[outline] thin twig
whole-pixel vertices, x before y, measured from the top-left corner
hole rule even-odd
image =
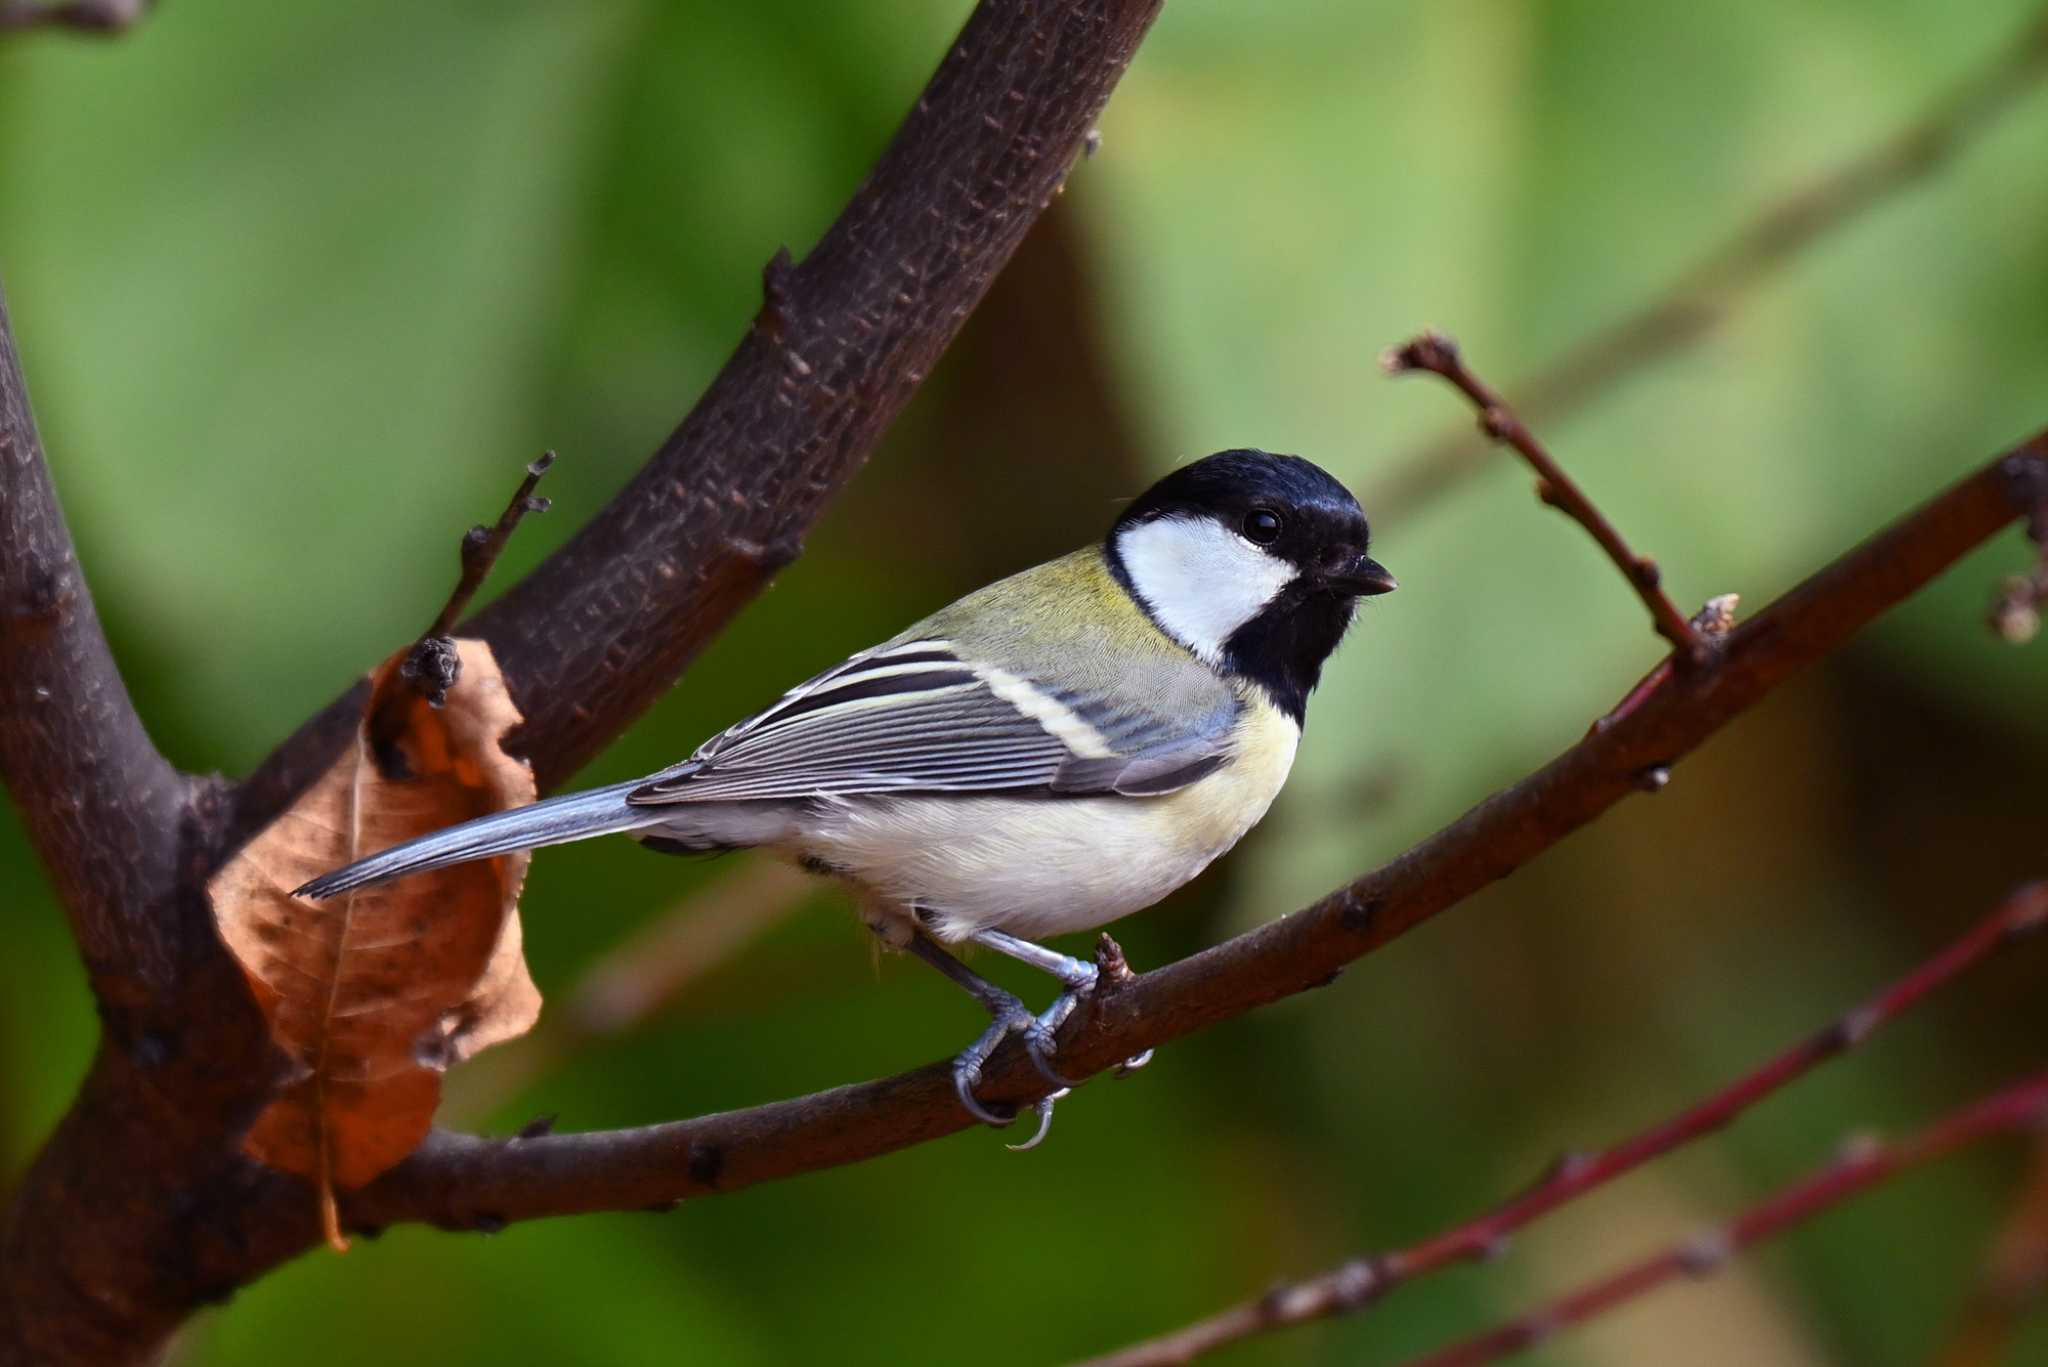
[[[1906,190],[1925,183],[1993,127],[2048,76],[2048,9],[2034,16],[1980,68],[1965,77],[1913,122],[1776,201],[1678,274],[1643,305],[1583,337],[1552,363],[1510,384],[1526,421],[1550,429],[1626,380],[1702,341],[1730,317],[1737,302],[1824,241]],[[1487,462],[1488,450],[1461,427],[1427,443],[1405,458],[1363,500],[1375,517],[1393,524],[1475,475]]]
[[[1592,723],[1592,731],[1602,730],[1636,710],[1672,676],[1672,656],[1660,661],[1634,685],[1616,706]],[[1736,611],[1740,602],[1740,594],[1728,593],[1711,598],[1690,620],[1690,624],[1705,640],[1717,643],[1734,629]]]
[[[1538,497],[1577,521],[1603,549],[1647,607],[1657,630],[1671,645],[1681,667],[1702,666],[1709,657],[1708,643],[1661,589],[1661,574],[1654,560],[1634,553],[1613,525],[1554,460],[1508,404],[1465,365],[1454,341],[1439,333],[1427,332],[1401,346],[1388,350],[1381,359],[1385,370],[1396,375],[1419,370],[1436,374],[1460,390],[1478,410],[1480,427],[1488,436],[1513,448],[1538,473]]]
[[[1701,1101],[1606,1150],[1566,1155],[1534,1188],[1491,1211],[1405,1249],[1351,1260],[1330,1272],[1286,1286],[1173,1332],[1089,1361],[1081,1367],[1178,1367],[1218,1348],[1269,1331],[1356,1311],[1381,1300],[1395,1289],[1456,1264],[1493,1258],[1506,1250],[1510,1237],[1536,1219],[1674,1150],[1717,1131],[1820,1064],[1856,1046],[1997,949],[2048,926],[2048,881],[2020,888],[1966,934],[1818,1032]]]
[[[36,28],[50,28],[105,35],[119,33],[133,26],[153,7],[155,0],[67,0],[63,3],[46,4],[33,0],[0,0],[0,33],[20,32]]]
[[[1853,633],[2024,513],[2016,492],[2029,473],[2048,460],[2048,432],[1976,472],[1815,575],[1729,634],[1714,669],[1682,672],[1634,710],[1387,865],[1295,913],[1131,981],[1067,1021],[1055,1045],[1071,1076],[1088,1077],[1145,1050],[1337,979],[1343,968],[1500,879],[1639,789],[1643,771],[1669,767],[1790,677],[1839,648]],[[348,1220],[371,1226],[415,1219],[453,1228],[596,1210],[636,1210],[864,1160],[958,1131],[973,1124],[958,1105],[945,1062],[909,1073],[738,1111],[628,1130],[503,1141],[438,1132],[418,1153],[346,1202]],[[983,1100],[1028,1106],[1050,1088],[1015,1041],[999,1049],[984,1069]]]
[[[400,666],[400,677],[437,709],[460,677],[460,657],[450,633],[488,576],[516,528],[527,514],[544,513],[551,501],[532,492],[557,457],[551,449],[526,467],[525,475],[497,522],[489,528],[479,524],[465,533],[460,550],[461,571],[457,583],[435,619],[407,653]],[[374,736],[388,723],[373,715],[367,725]],[[398,704],[404,695],[396,692],[386,695],[387,703]]]
[[[1981,1275],[1957,1330],[1935,1359],[1941,1367],[1997,1367],[2012,1360],[2007,1352],[2025,1313],[2040,1306],[2048,1292],[2048,1134],[2036,1144],[2028,1172],[2021,1178],[2010,1215],[1994,1239]]]
[[[494,526],[475,526],[465,535],[461,547],[461,575],[455,588],[424,636],[448,636],[486,579],[515,529],[528,513],[545,513],[551,505],[549,499],[535,495],[533,490],[558,458],[552,449],[527,465],[524,477]]]
[[[2048,1124],[2048,1073],[2041,1073],[1947,1115],[1903,1142],[1894,1144],[1851,1142],[1837,1160],[1719,1226],[1701,1233],[1588,1284],[1513,1322],[1412,1361],[1407,1367],[1477,1367],[1531,1348],[1616,1306],[1681,1277],[1712,1275],[1736,1253],[1816,1216],[1906,1170],[1993,1137],[2036,1130]]]

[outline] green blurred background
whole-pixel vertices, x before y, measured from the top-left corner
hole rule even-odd
[[[0,42],[0,265],[55,475],[130,688],[160,745],[183,767],[236,774],[432,614],[451,580],[460,530],[494,513],[531,454],[555,446],[554,511],[519,532],[499,584],[543,556],[619,487],[710,378],[758,304],[759,268],[780,243],[803,252],[858,182],[969,8],[964,0],[786,0],[748,5],[611,0],[256,5],[174,0],[118,42],[38,35]],[[1998,645],[1981,624],[1994,582],[2024,562],[2017,535],[2002,538],[1597,827],[1318,992],[1173,1046],[1139,1079],[1074,1095],[1044,1150],[1019,1157],[986,1131],[676,1211],[535,1223],[487,1239],[398,1229],[344,1257],[313,1253],[194,1322],[185,1362],[1051,1362],[1155,1331],[1351,1253],[1415,1239],[1524,1187],[1557,1151],[1618,1138],[1808,1030],[1953,935],[2045,862],[2048,653]],[[1173,0],[1101,123],[1103,141],[806,553],[585,782],[650,770],[785,686],[988,578],[1099,535],[1122,498],[1180,459],[1241,443],[1307,453],[1366,494],[1465,411],[1435,382],[1381,380],[1378,348],[1434,324],[1502,383],[1638,302],[1759,209],[1897,127],[2013,38],[2032,7],[2017,0],[1737,0],[1720,6]],[[1750,297],[1703,344],[1613,390],[1547,435],[1686,604],[1737,589],[1751,608],[2048,417],[2048,90],[2020,101],[1936,177],[1861,216]],[[1577,529],[1538,507],[1505,459],[1453,493],[1379,520],[1377,546],[1405,587],[1372,607],[1325,680],[1290,791],[1234,858],[1119,935],[1141,967],[1193,951],[1377,864],[1573,741],[1657,656],[1642,613]],[[1539,1226],[1501,1263],[1417,1286],[1368,1316],[1260,1341],[1229,1362],[1389,1363],[1696,1227],[1826,1157],[1848,1132],[1902,1130],[2040,1060],[2042,948],[1994,964],[1729,1131]],[[979,1028],[970,1007],[920,965],[875,961],[838,895],[823,890],[698,981],[660,1020],[497,1091],[479,1124],[503,1132],[542,1112],[584,1129],[743,1106],[931,1061]],[[1913,1364],[1943,1340],[2024,1162],[1990,1150],[1898,1183],[1702,1283],[1662,1294],[1531,1356],[1548,1364]],[[82,1075],[95,1022],[61,919],[10,810],[0,820],[10,950],[0,958],[0,1164],[24,1166]],[[755,876],[740,861],[664,861],[603,841],[540,856],[524,907],[534,974],[559,1006],[598,955],[690,893]],[[2040,1323],[2012,1361],[2048,1359]]]

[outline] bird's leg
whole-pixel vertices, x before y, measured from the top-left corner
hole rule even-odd
[[[1056,1033],[1083,998],[1096,986],[1099,975],[1096,965],[997,930],[985,929],[971,935],[973,941],[1056,977],[1066,989],[1025,1031],[1027,1051],[1044,1078],[1065,1089],[1076,1085],[1054,1068],[1050,1058],[1056,1047]],[[1148,1050],[1120,1065],[1119,1075],[1141,1068],[1150,1061],[1152,1051]]]
[[[934,967],[966,991],[991,1014],[991,1024],[977,1040],[955,1058],[951,1072],[956,1094],[966,1111],[985,1124],[1000,1128],[1015,1122],[1014,1110],[1008,1116],[991,1111],[973,1094],[981,1079],[981,1067],[1010,1033],[1030,1031],[1036,1025],[1032,1015],[1019,998],[978,975],[922,933],[913,933],[905,948]],[[1063,1083],[1060,1091],[1040,1100],[1035,1107],[1039,1117],[1039,1127],[1029,1142],[1011,1147],[1022,1149],[1032,1148],[1045,1137],[1054,1103],[1066,1090]]]

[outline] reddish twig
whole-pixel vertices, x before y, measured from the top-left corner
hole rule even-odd
[[[2039,1074],[1954,1112],[1899,1144],[1851,1143],[1836,1162],[1781,1191],[1726,1223],[1618,1270],[1505,1325],[1410,1362],[1407,1367],[1474,1367],[1518,1353],[1677,1278],[1709,1276],[1736,1253],[1805,1221],[1904,1171],[1989,1138],[2048,1126],[2048,1073]]]
[[[1459,1263],[1483,1260],[1504,1252],[1512,1235],[1540,1217],[1672,1151],[1716,1131],[1822,1063],[1852,1048],[2000,947],[2048,925],[2048,881],[2022,887],[1962,937],[1820,1031],[1698,1103],[1603,1152],[1569,1154],[1531,1190],[1492,1211],[1403,1250],[1351,1260],[1326,1274],[1282,1287],[1209,1318],[1085,1363],[1083,1367],[1172,1367],[1260,1333],[1355,1311],[1381,1300],[1396,1288]]]
[[[1634,553],[1620,534],[1554,460],[1507,403],[1465,365],[1454,342],[1442,334],[1428,332],[1384,354],[1381,364],[1392,375],[1422,370],[1442,377],[1462,392],[1479,411],[1479,426],[1488,436],[1515,449],[1538,474],[1538,498],[1576,520],[1603,549],[1644,603],[1659,634],[1669,641],[1681,666],[1699,666],[1708,659],[1708,643],[1661,589],[1661,574],[1654,560]]]
[[[1822,243],[1905,190],[1925,183],[1992,127],[2048,75],[2048,10],[2034,16],[1982,66],[1963,78],[1913,122],[1778,199],[1676,275],[1642,306],[1586,335],[1550,364],[1510,384],[1526,422],[1550,428],[1637,374],[1701,342],[1732,315],[1736,302]],[[1376,517],[1393,525],[1423,504],[1457,487],[1485,466],[1488,450],[1461,428],[1427,443],[1399,462],[1363,501]]]
[[[1592,724],[1591,732],[1602,730],[1633,712],[1670,678],[1672,673],[1672,656],[1658,662],[1623,698],[1615,707]],[[1717,643],[1733,629],[1741,595],[1729,592],[1710,599],[1690,620],[1690,624],[1706,640]]]

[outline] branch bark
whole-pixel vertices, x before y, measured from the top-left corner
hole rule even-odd
[[[1039,214],[1051,204],[1081,145],[1164,0],[986,0],[974,14],[871,175],[823,239],[800,263],[781,251],[764,268],[764,303],[750,331],[702,398],[627,488],[546,563],[459,630],[490,642],[527,722],[519,740],[544,793],[566,780],[664,692],[723,625],[801,550],[801,538],[915,391]],[[243,789],[238,825],[256,830],[337,754],[361,708],[354,691],[327,708],[273,755]]]
[[[1730,635],[1705,667],[1677,673],[1547,765],[1392,862],[1294,914],[1101,994],[1062,1029],[1057,1054],[1073,1076],[1088,1077],[1134,1054],[1335,979],[1347,966],[1504,876],[1631,794],[1799,671],[1837,649],[1857,630],[1923,585],[1965,553],[2031,511],[2033,483],[2048,466],[2048,431],[1986,466],[1808,579]],[[741,1111],[630,1130],[495,1140],[444,1133],[345,1205],[345,1218],[364,1227],[418,1219],[449,1228],[496,1228],[511,1220],[603,1210],[637,1210],[859,1161],[958,1131],[973,1123],[956,1104],[944,1062],[917,1071]],[[1024,1108],[1048,1088],[1014,1040],[985,1067],[982,1099]]]
[[[180,864],[180,830],[190,789],[186,780],[157,752],[127,694],[101,626],[45,463],[4,299],[0,299],[0,626],[0,771],[69,915],[72,931],[102,1000],[128,1001],[173,982],[177,958],[142,911],[159,902]]]
[[[208,875],[330,763],[362,712],[361,687],[334,701],[235,789],[183,779],[155,754],[128,706],[54,507],[10,344],[3,378],[6,450],[0,452],[1,611],[0,758],[87,954],[107,1029],[80,1096],[19,1187],[0,1240],[0,1362],[146,1362],[185,1316],[308,1247],[316,1236],[305,1186],[242,1158],[237,1141],[282,1075],[244,984],[214,933],[203,890]],[[1058,188],[1162,0],[983,0],[850,206],[801,263],[780,252],[767,266],[764,306],[720,375],[632,483],[565,547],[461,630],[490,641],[527,722],[519,741],[544,787],[561,783],[662,693],[701,647],[799,550],[802,537],[902,408]]]

